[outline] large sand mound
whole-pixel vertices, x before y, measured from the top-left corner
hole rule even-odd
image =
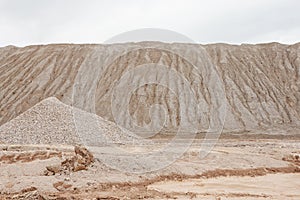
[[[183,76],[188,81],[195,92],[196,99],[203,110],[199,123],[199,127],[206,128],[210,110],[214,109],[211,103],[218,100],[217,96],[211,95],[212,87],[208,83],[209,77],[204,68],[207,60],[211,61],[220,77],[225,89],[227,109],[224,129],[230,131],[263,130],[277,126],[283,126],[282,130],[292,126],[299,126],[300,118],[300,43],[289,45],[275,43],[254,45],[238,45],[216,44],[207,45],[189,44],[168,44],[154,43],[137,43],[106,45],[72,45],[68,44],[54,45],[40,45],[21,48],[13,47],[5,47],[0,49],[0,125],[14,118],[43,99],[54,96],[66,104],[75,105],[79,108],[90,112],[89,104],[85,104],[85,99],[91,99],[95,96],[96,108],[96,114],[111,121],[116,121],[112,114],[112,105],[114,84],[120,80],[127,72],[143,64],[162,64],[170,67]],[[156,103],[162,105],[168,111],[164,131],[172,131],[177,130],[183,117],[188,118],[190,114],[180,113],[180,110],[187,111],[193,110],[191,103],[178,100],[177,96],[161,87],[156,85],[146,85],[133,92],[128,109],[132,118],[137,124],[142,126],[151,122],[149,114],[149,107]],[[151,69],[149,66],[149,70],[133,73],[137,83],[147,79]],[[79,80],[82,88],[82,99],[78,98],[76,103],[72,101],[74,89]],[[119,113],[120,123],[128,125],[128,117]],[[181,82],[177,81],[175,85],[175,92],[182,91]],[[155,116],[158,121],[165,121],[158,111]],[[199,60],[196,68],[187,61],[192,61]],[[173,53],[179,51],[187,56],[183,58]],[[96,84],[96,91],[92,81],[96,81],[95,77],[100,78]],[[117,104],[123,103],[124,99],[116,99]],[[113,58],[111,56],[120,53],[119,57]]]

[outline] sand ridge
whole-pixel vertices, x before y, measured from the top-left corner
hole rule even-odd
[[[0,61],[0,125],[14,118],[42,100],[52,96],[57,98],[67,105],[73,105],[73,100],[74,87],[80,78],[92,80],[93,75],[99,77],[98,86],[95,94],[96,114],[110,121],[114,121],[111,110],[111,99],[113,84],[123,77],[125,72],[143,64],[164,64],[182,74],[190,83],[196,93],[196,97],[201,103],[204,113],[211,109],[211,102],[217,100],[210,94],[210,89],[203,73],[204,60],[200,59],[197,71],[201,71],[200,76],[195,76],[195,69],[183,58],[170,52],[178,50],[187,55],[187,60],[198,60],[201,56],[206,60],[211,60],[224,84],[227,104],[226,120],[224,128],[228,131],[263,130],[267,128],[278,127],[283,134],[288,134],[285,128],[291,126],[299,126],[300,114],[300,86],[299,75],[300,61],[299,57],[300,51],[300,44],[286,45],[275,43],[252,45],[239,45],[217,44],[204,45],[192,44],[170,44],[150,42],[110,45],[78,45],[74,44],[38,45],[21,48],[13,47],[1,48]],[[140,125],[149,123],[148,108],[154,103],[159,103],[167,108],[168,116],[165,131],[172,131],[178,129],[180,117],[177,97],[157,86],[141,87],[132,97],[129,110],[134,120]],[[79,99],[78,107],[83,110],[91,112],[90,108]],[[111,62],[107,62],[115,52],[126,52]],[[90,83],[84,87],[87,96],[94,89]],[[205,128],[207,124],[206,113],[201,119],[201,125]],[[141,81],[147,78],[140,74],[134,74]],[[191,105],[180,102],[184,110]],[[127,119],[123,117],[120,121],[125,124]],[[145,94],[149,95],[147,99],[142,98]],[[176,87],[180,89],[180,81]],[[199,54],[192,54],[201,50]],[[102,63],[108,63],[105,67]],[[119,103],[123,103],[120,98]],[[80,74],[83,71],[87,73]]]

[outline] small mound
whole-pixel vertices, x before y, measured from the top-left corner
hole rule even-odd
[[[98,116],[64,104],[54,97],[45,99],[34,106],[17,117],[6,123],[0,127],[0,141],[11,144],[69,144],[74,145],[82,142],[81,138],[88,144],[86,138],[91,138],[94,145],[99,145],[99,143],[106,143],[110,142],[117,143],[132,141],[134,137],[129,134],[124,130],[119,128],[116,124],[105,120]],[[78,130],[81,133],[85,134],[78,134]],[[101,140],[106,139],[106,141],[98,141]]]

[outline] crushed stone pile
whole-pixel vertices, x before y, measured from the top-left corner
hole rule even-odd
[[[98,116],[67,105],[61,102],[56,97],[50,97],[43,100],[23,113],[0,127],[0,142],[12,144],[68,144],[72,145],[79,144],[100,145],[98,144],[117,143],[136,142],[136,138],[115,124],[105,120]],[[86,139],[89,138],[90,142]]]

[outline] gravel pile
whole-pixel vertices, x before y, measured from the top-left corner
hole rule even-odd
[[[139,138],[120,128],[115,124],[105,120],[98,116],[64,104],[54,97],[50,97],[40,102],[14,119],[8,122],[0,127],[0,142],[12,144],[78,144],[82,143],[90,145],[95,145],[97,146],[109,143],[136,143]]]

